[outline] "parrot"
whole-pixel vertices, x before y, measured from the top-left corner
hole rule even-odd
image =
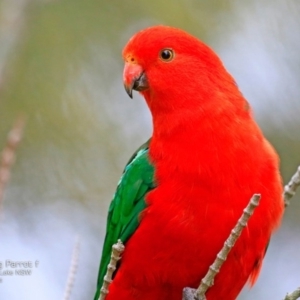
[[[279,170],[279,157],[273,147],[264,136],[253,115],[252,109],[218,56],[212,49],[197,38],[183,30],[163,25],[157,25],[142,30],[133,35],[125,46],[122,53],[124,61],[123,81],[126,92],[132,99],[133,91],[139,92],[143,97],[150,111],[152,119],[152,136],[131,157],[124,170],[109,208],[105,238],[98,277],[97,288],[94,299],[98,300],[105,273],[110,260],[111,248],[119,239],[124,243],[125,248],[108,289],[105,300],[147,300],[164,299],[181,300],[183,287],[197,288],[253,195],[258,192],[261,196],[260,203],[215,278],[213,286],[206,293],[207,300],[221,299],[232,300],[237,298],[245,284],[253,285],[258,277],[272,233],[279,227],[284,209],[282,180]]]

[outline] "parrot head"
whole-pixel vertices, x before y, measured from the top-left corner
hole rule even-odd
[[[123,49],[123,58],[125,62],[123,77],[125,89],[131,98],[133,90],[139,91],[144,97],[151,111],[164,111],[177,110],[181,107],[193,109],[201,104],[217,95],[216,99],[220,99],[220,94],[239,93],[233,78],[225,69],[221,61],[215,53],[207,46],[195,37],[180,29],[160,25],[144,29],[134,35]]]

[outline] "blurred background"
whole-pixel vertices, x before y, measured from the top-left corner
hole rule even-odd
[[[135,93],[132,101],[125,93],[122,82],[123,63],[121,57],[122,48],[134,32],[151,25],[164,24],[182,28],[197,36],[216,51],[254,109],[256,119],[280,155],[282,176],[286,184],[300,163],[300,4],[298,0],[205,1],[191,0],[163,1],[69,0],[0,0],[0,150],[5,147],[8,132],[20,114],[25,115],[27,120],[23,139],[16,153],[17,157],[3,200],[3,218],[0,225],[0,263],[8,259],[16,261],[39,261],[39,268],[34,268],[31,276],[0,276],[0,300],[63,299],[71,258],[76,236],[80,235],[80,252],[77,273],[70,300],[92,300],[95,288],[105,226],[107,209],[123,168],[133,151],[151,135],[151,119],[143,99]],[[287,210],[281,227],[273,238],[266,257],[261,275],[254,289],[246,287],[238,299],[281,299],[300,285],[300,190]]]

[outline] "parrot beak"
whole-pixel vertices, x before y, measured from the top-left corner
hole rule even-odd
[[[123,80],[125,89],[130,98],[132,98],[132,90],[141,91],[142,91],[148,88],[148,84],[146,76],[141,66],[137,64],[126,62],[125,65],[123,75]]]

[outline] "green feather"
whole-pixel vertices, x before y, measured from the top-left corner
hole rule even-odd
[[[94,300],[98,300],[103,281],[104,276],[106,272],[107,266],[110,260],[112,246],[119,238],[125,244],[138,227],[139,223],[139,215],[146,208],[145,198],[146,194],[155,187],[154,178],[154,169],[149,160],[148,151],[150,140],[149,140],[139,148],[132,156],[127,164],[118,184],[117,189],[109,208],[107,222],[105,241],[104,242],[98,277],[97,288]]]

